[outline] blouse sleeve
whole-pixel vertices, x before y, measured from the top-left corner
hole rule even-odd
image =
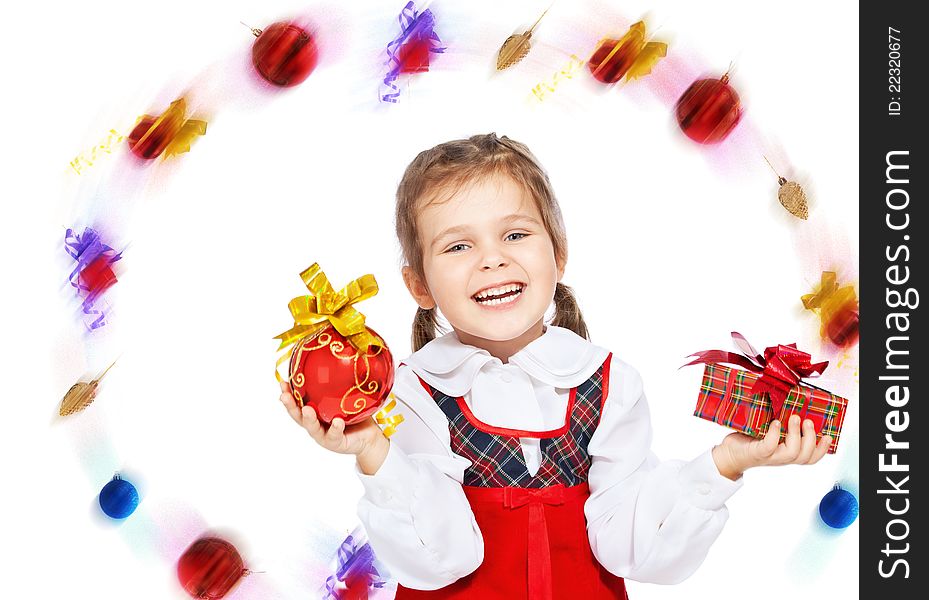
[[[640,375],[630,366],[614,358],[609,379],[608,394],[598,428],[592,437],[588,447],[592,462],[589,474],[590,495],[585,506],[589,539],[594,555],[603,566],[616,575],[639,581],[668,584],[678,583],[688,577],[700,566],[728,518],[728,511],[724,503],[742,484],[742,478],[733,482],[719,474],[709,449],[690,462],[678,461],[660,462],[650,450],[652,433],[648,408]]]
[[[393,390],[398,404],[393,413],[403,415],[404,420],[391,437],[387,458],[374,475],[365,475],[355,466],[365,491],[358,505],[358,514],[378,558],[401,584],[412,589],[430,590],[444,587],[475,570],[482,563],[484,552],[483,539],[462,487],[463,473],[471,462],[451,451],[447,419],[407,365],[398,369]]]

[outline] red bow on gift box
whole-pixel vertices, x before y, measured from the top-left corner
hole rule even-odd
[[[740,354],[719,350],[708,350],[689,355],[696,358],[683,366],[704,363],[727,363],[736,365],[761,375],[750,390],[751,394],[769,392],[770,398],[774,415],[779,415],[790,389],[799,383],[802,378],[820,376],[828,365],[828,361],[811,364],[811,355],[798,349],[795,343],[770,347],[766,348],[763,355],[758,353],[739,332],[731,332],[733,341],[744,354]]]

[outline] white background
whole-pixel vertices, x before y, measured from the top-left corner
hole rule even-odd
[[[644,378],[655,425],[654,450],[663,458],[691,458],[724,437],[726,429],[692,417],[701,368],[677,369],[688,353],[709,348],[729,349],[728,331],[739,330],[758,346],[795,342],[833,363],[821,384],[851,399],[839,452],[815,466],[749,471],[744,489],[729,501],[730,520],[700,571],[677,587],[630,583],[632,599],[857,597],[858,528],[832,534],[818,524],[817,501],[838,481],[857,493],[858,411],[856,360],[819,343],[817,318],[799,305],[824,268],[837,268],[843,281],[857,281],[858,7],[820,3],[558,1],[536,32],[534,49],[523,63],[502,75],[492,74],[496,51],[507,36],[533,23],[546,1],[434,1],[438,33],[448,48],[428,73],[400,81],[405,92],[396,106],[376,101],[385,45],[398,31],[396,17],[405,2],[90,2],[21,5],[7,18],[0,42],[4,64],[3,223],[3,376],[6,408],[0,438],[4,475],[0,596],[9,597],[184,598],[173,571],[178,555],[207,528],[234,540],[253,574],[232,598],[316,598],[340,540],[358,524],[354,509],[361,491],[348,458],[324,453],[288,419],[277,401],[273,336],[290,327],[286,303],[302,291],[298,272],[317,260],[337,287],[364,273],[375,273],[381,293],[359,306],[399,360],[407,355],[414,304],[403,287],[393,228],[393,194],[403,169],[418,151],[446,140],[495,130],[528,144],[549,171],[567,222],[570,250],[565,282],[574,287],[595,341],[639,368]],[[78,176],[67,164],[103,139],[111,127],[126,133],[141,113],[157,114],[184,92],[209,129],[188,155],[138,168],[121,149]],[[649,79],[606,90],[582,71],[540,103],[529,90],[561,69],[572,52],[585,58],[601,36],[617,36],[646,13],[650,31],[671,48]],[[87,335],[66,276],[71,268],[63,249],[64,227],[96,226],[125,253],[107,327]],[[313,75],[298,88],[277,92],[256,84],[248,59],[253,36],[238,21],[260,27],[293,15],[308,15],[318,29],[322,60]],[[721,75],[730,65],[747,114],[733,135],[718,148],[699,147],[682,136],[671,115],[674,98],[701,73]],[[143,501],[134,516],[117,525],[101,517],[95,496],[117,470],[138,485]],[[61,396],[77,379],[98,373],[119,355],[93,406],[67,420],[54,419]],[[776,179],[762,159],[764,152],[785,176],[803,182],[812,204],[810,221],[793,219],[776,202]]]

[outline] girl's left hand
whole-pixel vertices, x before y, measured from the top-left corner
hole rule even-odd
[[[772,422],[764,438],[757,440],[738,432],[728,435],[721,444],[713,448],[713,459],[720,473],[731,480],[736,480],[749,468],[761,466],[773,466],[793,464],[815,464],[826,454],[832,442],[831,436],[825,435],[817,445],[816,435],[812,421],[808,419],[804,421],[801,428],[801,418],[797,415],[792,415],[788,422],[787,434],[783,443],[779,443],[781,426],[778,421]]]

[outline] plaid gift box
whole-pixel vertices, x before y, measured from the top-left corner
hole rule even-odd
[[[770,422],[776,418],[784,425],[790,416],[796,413],[803,419],[812,419],[819,440],[823,435],[831,435],[833,439],[829,452],[835,454],[847,404],[846,399],[816,387],[801,383],[790,388],[779,415],[774,414],[769,393],[751,394],[750,391],[760,376],[756,373],[707,362],[694,415],[726,426],[756,438],[762,438],[768,429]],[[781,440],[786,436],[786,427],[781,430]]]

